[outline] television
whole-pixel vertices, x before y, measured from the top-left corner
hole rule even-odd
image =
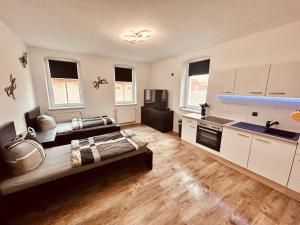
[[[145,89],[144,92],[144,106],[156,108],[161,109],[168,109],[168,90],[149,89]]]

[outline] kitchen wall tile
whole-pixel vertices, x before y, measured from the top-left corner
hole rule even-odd
[[[275,109],[274,119],[276,120],[280,120],[284,119],[286,120],[290,118],[291,113],[297,110],[298,108],[299,110],[299,106],[294,104],[295,105],[290,105],[287,107],[280,107],[276,106],[278,107]]]
[[[295,121],[291,119],[286,119],[284,120],[279,120],[280,123],[278,127],[280,129],[287,130],[291,131],[298,132],[300,133],[300,123],[299,121]]]
[[[298,132],[300,132],[300,122],[294,121],[290,119],[290,115],[294,110],[300,109],[300,105],[293,103],[280,103],[272,102],[248,101],[225,100],[215,99],[210,99],[209,103],[210,105],[208,114],[210,115],[224,118],[239,121],[243,121],[264,126],[268,120],[274,121],[278,121],[281,123],[279,125],[275,125],[274,128],[276,128]],[[258,112],[258,117],[252,116],[252,112]]]

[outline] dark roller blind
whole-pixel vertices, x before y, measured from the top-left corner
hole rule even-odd
[[[189,69],[188,74],[189,76],[198,75],[207,74],[209,73],[209,69],[210,61],[209,59],[207,60],[199,61],[191,63],[189,63]]]
[[[52,78],[57,78],[74,79],[78,79],[77,63],[75,62],[62,61],[54,60],[49,60],[49,62],[50,74]]]
[[[115,81],[132,82],[132,69],[130,68],[115,67]]]

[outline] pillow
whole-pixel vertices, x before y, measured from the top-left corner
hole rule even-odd
[[[37,124],[39,131],[46,131],[54,128],[55,126],[55,122],[53,118],[54,117],[49,116],[45,114],[38,116],[37,119]]]
[[[11,172],[16,175],[24,174],[33,170],[39,166],[43,162],[45,158],[45,154],[44,149],[40,143],[28,132],[24,132],[13,140],[6,144],[3,151],[3,157],[5,161],[9,167]]]

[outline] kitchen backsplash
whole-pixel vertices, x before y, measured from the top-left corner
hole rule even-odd
[[[294,111],[300,108],[300,103],[292,103],[264,102],[251,100],[247,101],[241,101],[213,99],[214,100],[208,100],[208,103],[210,106],[208,113],[210,115],[229,119],[239,121],[247,122],[256,124],[261,125],[265,125],[266,121],[270,120],[275,121],[279,121],[281,124],[274,126],[274,128],[278,128],[298,132],[300,132],[300,122],[295,121],[290,118],[290,114]],[[257,113],[257,116],[253,116],[253,114]]]

